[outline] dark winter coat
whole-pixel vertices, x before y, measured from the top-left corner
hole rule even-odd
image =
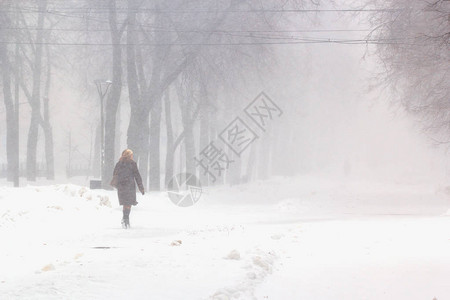
[[[118,196],[120,205],[136,205],[136,182],[139,189],[142,193],[144,190],[141,177],[139,172],[137,166],[136,162],[130,159],[125,159],[119,161],[116,165],[114,170],[114,174],[116,181],[116,187],[118,191]]]

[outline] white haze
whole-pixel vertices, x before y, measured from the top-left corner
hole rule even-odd
[[[420,127],[399,108],[390,106],[389,95],[377,89],[368,88],[375,82],[373,77],[377,70],[377,62],[373,52],[373,46],[330,44],[275,45],[276,60],[271,71],[248,80],[245,85],[219,96],[220,101],[225,101],[231,95],[244,106],[263,90],[286,112],[280,121],[281,131],[294,130],[294,142],[287,140],[283,156],[290,161],[295,174],[321,174],[327,176],[403,181],[442,180],[447,176],[448,162],[445,149],[432,147],[431,140],[420,131]],[[99,121],[99,103],[94,84],[90,81],[88,91],[81,91],[76,86],[75,71],[55,69],[51,96],[51,121],[54,131],[57,181],[66,181],[65,169],[68,162],[69,132],[72,139],[72,165],[87,165],[90,156],[94,155],[93,142],[96,127]],[[356,22],[347,17],[326,14],[314,25],[315,29],[337,28],[342,29],[368,28],[364,22]],[[116,151],[126,148],[126,135],[129,117],[128,92],[123,88],[121,101],[120,146]],[[21,105],[20,142],[20,161],[25,162],[26,144],[30,109],[27,103]],[[304,33],[318,37],[363,37],[365,32],[328,32],[324,33]],[[3,124],[0,128],[0,163],[6,163],[6,130]],[[43,147],[38,147],[38,162],[45,162]],[[3,107],[0,111],[0,123],[5,124],[5,112]],[[296,26],[305,27],[304,22],[295,19]],[[230,113],[230,121],[236,116]],[[164,129],[162,136],[164,146]],[[111,54],[105,50],[105,55]]]

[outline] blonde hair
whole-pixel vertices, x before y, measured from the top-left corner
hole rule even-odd
[[[123,151],[121,156],[120,158],[121,162],[123,160],[132,159],[133,153],[133,151],[129,149],[127,149]]]

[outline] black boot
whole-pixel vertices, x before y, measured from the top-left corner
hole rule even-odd
[[[130,227],[129,218],[123,218],[121,222],[123,228],[126,229]]]
[[[124,206],[123,210],[122,227],[125,228],[125,229],[130,227],[129,218],[130,212],[130,208]]]

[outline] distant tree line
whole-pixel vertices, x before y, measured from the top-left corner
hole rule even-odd
[[[104,154],[103,186],[107,188],[118,154],[118,111],[123,98],[128,101],[130,109],[127,134],[127,147],[133,150],[144,180],[150,190],[160,190],[178,170],[198,174],[204,184],[223,183],[238,183],[258,178],[266,178],[271,175],[291,175],[292,171],[286,158],[280,157],[283,141],[293,142],[294,138],[290,130],[278,131],[281,125],[268,128],[242,157],[229,149],[225,151],[229,161],[233,161],[233,168],[224,171],[225,175],[213,180],[205,169],[201,169],[195,157],[212,142],[216,140],[221,132],[250,101],[238,92],[245,86],[262,79],[265,73],[271,71],[275,58],[272,48],[265,43],[246,44],[249,38],[257,42],[259,32],[269,32],[281,28],[289,22],[272,10],[316,6],[318,1],[281,1],[238,0],[218,1],[175,0],[171,1],[115,0],[63,1],[31,0],[19,1],[5,0],[0,3],[0,56],[3,98],[6,110],[8,180],[18,177],[19,162],[18,125],[20,99],[26,99],[31,110],[27,144],[27,180],[36,180],[36,158],[40,129],[45,135],[44,145],[48,179],[54,179],[53,134],[49,106],[51,94],[53,68],[60,73],[69,72],[78,78],[79,90],[87,89],[97,77],[109,78],[112,82],[105,104],[103,129],[105,137]],[[286,101],[283,109],[289,109],[292,104]]]
[[[31,117],[28,134],[27,145],[27,167],[26,176],[28,180],[34,181],[36,177],[38,134],[39,127],[43,130],[45,138],[45,150],[47,170],[46,178],[54,180],[54,161],[53,136],[49,112],[49,92],[51,84],[52,54],[50,47],[46,43],[51,39],[51,31],[45,30],[53,26],[53,21],[46,19],[46,14],[38,13],[32,17],[26,15],[20,6],[35,5],[39,11],[46,11],[47,1],[19,1],[2,1],[0,5],[0,32],[1,36],[0,51],[0,56],[3,96],[6,112],[7,146],[8,180],[17,182],[19,174],[19,100],[25,98],[31,110]],[[28,29],[32,27],[36,28],[35,32]]]

